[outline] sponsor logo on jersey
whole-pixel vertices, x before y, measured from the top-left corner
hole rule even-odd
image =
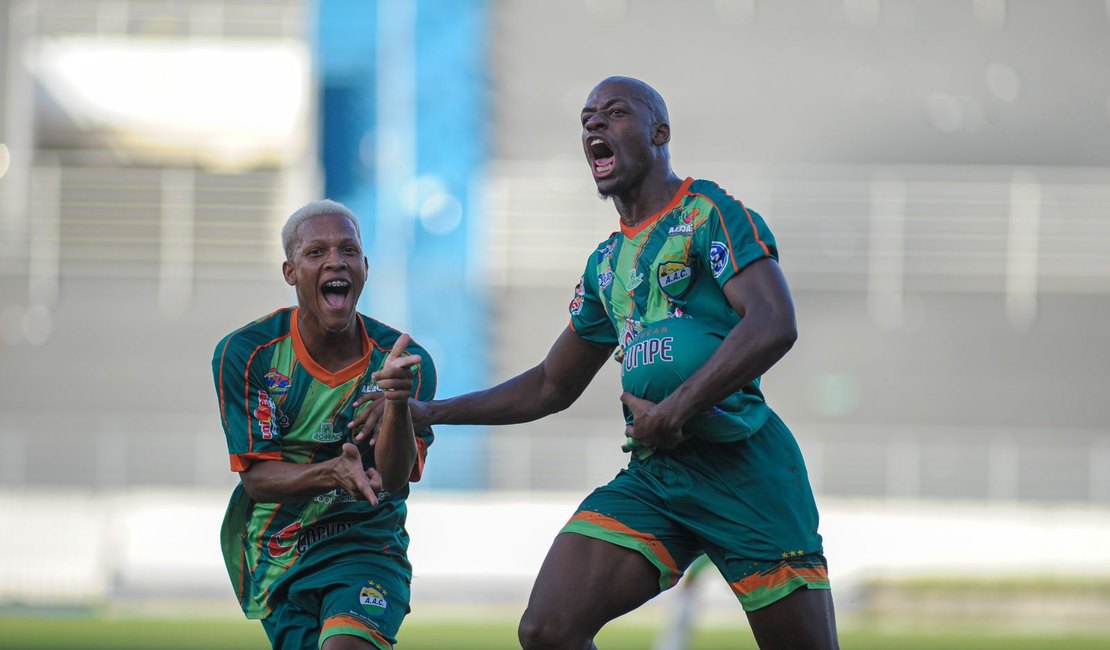
[[[640,328],[639,324],[636,320],[626,317],[624,323],[618,335],[618,345],[613,355],[615,360],[622,362],[627,348],[636,338]]]
[[[271,394],[277,397],[284,396],[290,388],[291,384],[290,378],[281,373],[275,368],[271,368],[264,376],[265,382],[268,389]]]
[[[636,268],[629,269],[628,279],[626,283],[626,290],[630,292],[639,286],[644,280],[644,273],[638,273]]]
[[[584,301],[584,277],[581,276],[574,290],[575,296],[569,304],[569,310],[572,315],[580,315]]]
[[[278,434],[278,427],[276,422],[274,422],[274,413],[276,407],[266,390],[258,390],[258,406],[253,410],[253,415],[259,425],[260,432],[263,439],[271,439]]]
[[[296,547],[296,540],[302,526],[301,522],[297,521],[287,526],[271,536],[267,545],[267,551],[271,557],[277,558],[290,552]]]
[[[295,549],[298,554],[303,554],[312,546],[321,541],[352,527],[354,523],[348,522],[331,522],[305,527],[299,521],[293,523],[271,536],[267,546],[267,550],[271,557],[277,558],[289,553]]]
[[[694,221],[699,213],[699,208],[694,208],[691,212],[681,213],[682,208],[676,208],[672,214],[678,213],[680,224],[669,227],[668,236],[674,236],[678,235],[685,236],[692,235],[694,231]]]
[[[610,285],[613,281],[614,277],[614,273],[609,269],[607,269],[603,272],[598,274],[597,278],[598,278],[599,289],[604,289]]]
[[[673,350],[674,336],[663,336],[656,338],[646,339],[633,344],[625,351],[622,368],[625,373],[643,365],[649,365],[659,362],[669,363],[673,361]]]
[[[615,242],[610,242],[596,252],[596,264],[599,265],[603,264],[611,256],[615,246]]]
[[[719,241],[712,241],[710,248],[710,255],[709,264],[715,278],[720,276],[724,272],[729,260],[729,249],[725,244]]]
[[[347,491],[342,488],[336,488],[333,490],[314,497],[312,501],[319,503],[331,504],[336,503],[347,503],[355,501],[354,497],[350,495]]]
[[[321,423],[318,431],[312,434],[311,438],[315,441],[325,443],[330,443],[338,441],[344,437],[344,432],[334,430],[333,422],[326,421]]]
[[[691,267],[683,261],[666,261],[659,264],[657,268],[657,277],[660,289],[668,296],[672,298],[679,298],[687,292],[692,284],[691,280],[693,273]]]
[[[378,393],[383,392],[379,384],[375,381],[369,381],[371,382],[361,385],[360,390],[360,394],[374,393]]]
[[[379,616],[385,613],[388,607],[387,597],[389,592],[380,584],[376,583],[371,580],[360,590],[359,601],[362,606],[367,613],[372,616]]]

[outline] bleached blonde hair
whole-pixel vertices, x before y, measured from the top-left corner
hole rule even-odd
[[[299,242],[299,226],[305,221],[316,216],[327,215],[337,215],[345,217],[352,223],[357,234],[361,238],[358,218],[349,208],[338,202],[328,199],[320,199],[308,203],[291,214],[282,229],[282,244],[287,259],[292,260],[294,250]]]

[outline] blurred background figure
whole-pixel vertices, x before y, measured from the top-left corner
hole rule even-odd
[[[282,259],[273,245],[285,214],[319,195],[344,202],[358,214],[371,266],[364,310],[414,335],[437,361],[442,395],[460,394],[510,377],[537,361],[533,348],[563,328],[565,294],[580,274],[580,253],[615,229],[612,208],[593,198],[577,138],[582,99],[596,80],[615,73],[644,78],[666,96],[684,174],[718,179],[766,217],[780,242],[802,329],[792,353],[763,380],[803,448],[821,508],[830,568],[842,612],[882,612],[887,578],[1059,575],[1068,586],[1110,572],[1110,560],[1091,552],[1110,543],[1110,332],[1110,7],[1105,0],[817,0],[569,0],[565,2],[285,0],[0,0],[0,508],[29,532],[10,535],[11,553],[28,561],[0,565],[0,603],[69,604],[168,594],[226,598],[217,549],[201,545],[233,480],[225,464],[207,376],[210,347],[226,330],[294,297],[271,280]],[[550,537],[572,509],[562,498],[609,479],[623,463],[620,410],[610,377],[557,417],[518,427],[459,429],[441,437],[414,499],[412,558],[429,598],[483,584],[478,600],[521,602]],[[537,542],[464,567],[433,552],[434,528],[465,512],[536,529]],[[183,519],[205,530],[159,535]],[[375,274],[376,268],[408,268],[401,281]]]

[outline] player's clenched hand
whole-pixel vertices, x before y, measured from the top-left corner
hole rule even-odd
[[[374,468],[364,468],[358,448],[353,443],[345,443],[342,448],[342,454],[336,458],[335,473],[336,482],[354,498],[366,500],[375,506],[378,502],[377,493],[381,488],[381,477]]]
[[[394,402],[405,402],[410,398],[413,382],[413,375],[422,358],[418,355],[405,353],[405,349],[411,340],[408,334],[401,334],[388,355],[382,369],[372,374],[372,378],[382,389],[385,399]]]
[[[668,449],[674,448],[688,437],[682,432],[681,423],[676,423],[667,417],[658,404],[638,397],[626,391],[622,394],[620,399],[629,409],[633,416],[633,424],[626,427],[626,435],[641,442],[645,446],[653,448]]]

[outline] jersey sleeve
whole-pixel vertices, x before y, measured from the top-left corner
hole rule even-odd
[[[571,329],[585,340],[604,346],[614,347],[617,342],[617,334],[606,310],[599,287],[598,266],[595,262],[595,256],[599,257],[612,250],[611,245],[602,248],[589,259],[574,291],[574,295],[569,305]]]
[[[420,355],[422,360],[414,376],[412,394],[418,401],[429,401],[435,398],[437,386],[437,375],[433,360],[426,350],[418,346],[413,346],[412,352]],[[434,434],[430,426],[415,431],[417,450],[417,456],[416,463],[410,475],[410,482],[419,481],[423,474],[428,447],[434,442]]]
[[[702,257],[719,286],[723,287],[729,280],[754,261],[768,257],[778,260],[778,251],[774,236],[761,216],[718,188],[712,197],[715,208],[707,220],[703,235],[697,242]]]
[[[240,472],[248,469],[254,460],[282,460],[282,440],[276,405],[268,393],[261,368],[259,351],[263,346],[256,346],[233,333],[219,343],[213,357],[213,370],[222,426],[225,434],[232,471]]]

